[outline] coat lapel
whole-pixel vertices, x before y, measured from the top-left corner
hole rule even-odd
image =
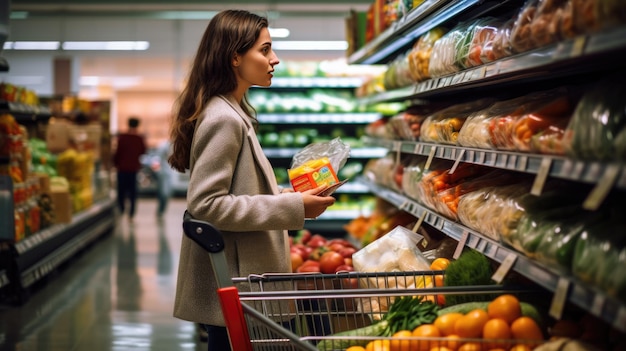
[[[239,105],[229,100],[227,97],[219,96],[233,108],[242,119],[246,125],[248,130],[247,135],[248,141],[252,148],[253,154],[257,164],[262,170],[272,189],[273,193],[279,193],[278,187],[273,169],[264,152],[259,142],[249,116],[243,111]]]

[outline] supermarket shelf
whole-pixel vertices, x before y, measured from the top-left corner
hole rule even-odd
[[[356,148],[351,150],[350,155],[351,158],[376,158],[384,156],[387,152],[387,150],[382,148]],[[301,150],[301,148],[263,148],[265,155],[269,158],[292,158],[295,154]]]
[[[274,77],[272,80],[272,88],[355,88],[361,86],[363,83],[363,78],[355,77]]]
[[[373,122],[381,118],[381,114],[377,113],[275,113],[277,114],[260,113],[257,117],[259,121],[263,123],[286,124],[308,124],[322,123],[345,124],[363,124]]]
[[[513,260],[512,269],[537,283],[539,285],[553,292],[564,289],[566,299],[609,323],[622,332],[626,332],[626,306],[615,299],[601,292],[589,287],[575,278],[563,273],[549,268],[511,249],[506,248],[498,242],[492,240],[458,223],[452,221],[424,207],[414,200],[397,192],[375,184],[364,179],[360,179],[371,189],[374,194],[399,208],[419,218],[424,217],[424,221],[456,240],[465,242],[465,246],[469,247],[478,251],[497,262],[501,263]],[[560,294],[554,293],[555,298]]]
[[[609,63],[618,59],[623,56],[613,54],[626,52],[626,27],[619,27],[604,32],[581,36],[555,44],[472,68],[439,78],[430,79],[410,86],[359,99],[365,104],[372,104],[390,101],[402,101],[427,97],[434,94],[443,94],[485,86],[493,87],[494,85],[539,80],[549,80],[560,74],[578,74],[605,69],[604,63]]]
[[[21,103],[15,102],[11,102],[0,100],[0,112],[10,113],[13,114],[18,123],[26,123],[33,122],[44,121],[50,118],[52,113],[50,109],[46,106],[40,105],[36,106],[28,105]]]
[[[114,205],[114,199],[106,199],[92,205],[89,209],[76,214],[70,223],[54,225],[31,236],[17,243],[4,248],[2,264],[7,271],[12,283],[9,288],[15,300],[20,303],[24,297],[23,291],[47,275],[63,263],[115,226]]]
[[[426,156],[430,156],[433,148],[435,149],[433,156],[437,158],[476,164],[507,170],[537,174],[545,167],[549,167],[548,175],[557,178],[582,182],[595,185],[607,172],[618,172],[614,186],[621,189],[626,189],[626,163],[609,163],[580,161],[560,156],[523,153],[480,149],[448,145],[408,141],[401,141],[377,139],[369,137],[362,138],[366,145],[374,146],[400,152]]]
[[[386,63],[392,59],[400,52],[407,49],[422,35],[428,31],[468,11],[479,10],[479,13],[485,13],[502,6],[511,1],[459,0],[455,1],[445,0],[426,0],[420,5],[380,34],[370,42],[349,57],[348,62],[352,64],[373,64]]]

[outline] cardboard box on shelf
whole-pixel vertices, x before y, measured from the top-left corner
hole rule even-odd
[[[70,223],[72,220],[73,209],[72,198],[69,191],[52,191],[49,193],[52,202],[55,219],[55,223]]]

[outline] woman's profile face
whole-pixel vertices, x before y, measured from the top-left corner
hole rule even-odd
[[[278,58],[272,49],[271,44],[271,37],[267,28],[263,28],[260,33],[258,38],[250,50],[236,59],[234,68],[238,78],[239,84],[246,84],[248,87],[254,85],[267,87],[271,85],[271,80],[273,76],[274,66],[279,63]]]

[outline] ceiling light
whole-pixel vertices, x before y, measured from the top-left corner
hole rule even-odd
[[[293,50],[302,51],[300,50],[313,51],[342,51],[348,49],[348,43],[345,41],[275,41],[271,43],[274,50],[282,50],[286,51]]]
[[[4,43],[3,49],[10,50],[56,50],[60,47],[60,42],[56,41],[16,41],[12,42],[8,41]]]
[[[273,38],[285,38],[289,36],[290,35],[290,31],[286,28],[268,28],[270,35]]]
[[[105,51],[109,50],[118,51],[147,50],[149,47],[149,42],[145,41],[67,41],[62,44],[63,50],[96,50]]]

